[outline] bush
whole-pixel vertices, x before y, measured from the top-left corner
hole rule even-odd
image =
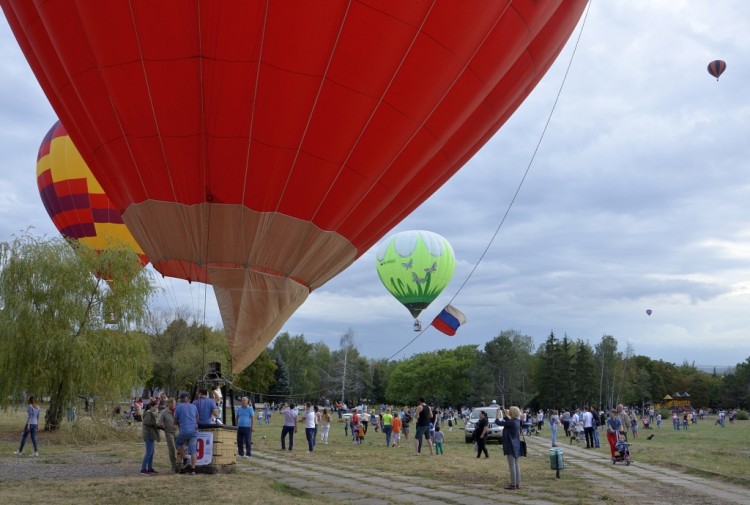
[[[743,410],[737,410],[737,414],[736,419],[739,420],[746,420],[750,419],[750,416],[747,411]]]

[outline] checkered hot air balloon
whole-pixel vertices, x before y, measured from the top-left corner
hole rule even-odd
[[[100,252],[110,246],[124,245],[137,252],[143,265],[148,264],[148,259],[122,220],[121,214],[107,196],[83,160],[62,124],[58,121],[52,127],[42,141],[37,158],[37,183],[42,201],[49,215],[56,227],[65,238],[76,240]]]

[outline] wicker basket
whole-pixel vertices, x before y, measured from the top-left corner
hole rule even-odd
[[[213,457],[210,464],[196,467],[196,472],[212,474],[219,473],[232,473],[236,472],[236,446],[237,428],[230,426],[218,426],[207,428],[201,426],[200,431],[213,433]]]

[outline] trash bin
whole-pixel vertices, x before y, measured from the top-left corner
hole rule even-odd
[[[556,477],[559,478],[559,474],[560,470],[564,469],[563,449],[559,448],[553,448],[549,450],[550,468],[556,471]]]

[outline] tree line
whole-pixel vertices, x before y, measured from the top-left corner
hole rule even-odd
[[[308,342],[303,335],[279,334],[251,366],[235,376],[230,373],[231,364],[223,329],[208,327],[182,308],[170,314],[149,312],[147,303],[154,292],[152,280],[134,252],[113,246],[99,253],[61,239],[41,239],[27,234],[0,244],[0,378],[0,405],[18,404],[26,394],[49,399],[46,428],[57,429],[68,408],[82,398],[119,401],[130,396],[136,386],[159,387],[173,395],[190,388],[212,362],[219,362],[235,387],[268,401],[337,400],[412,405],[420,396],[440,405],[478,405],[496,400],[505,405],[550,409],[594,405],[605,407],[619,403],[638,405],[651,401],[657,402],[667,394],[689,392],[693,406],[750,408],[750,357],[725,374],[706,373],[687,363],[676,365],[636,354],[629,344],[623,351],[614,336],[606,335],[593,345],[583,339],[558,338],[553,332],[536,348],[533,337],[508,329],[481,346],[469,345],[417,354],[394,362],[360,355],[352,328],[340,335],[338,348],[332,349],[322,342]]]
[[[594,405],[603,408],[619,404],[641,405],[660,402],[666,394],[689,392],[692,406],[699,407],[747,408],[750,404],[750,357],[727,374],[708,373],[687,362],[678,365],[636,354],[629,343],[622,351],[616,338],[605,334],[594,346],[582,339],[559,338],[552,332],[542,344],[535,348],[533,338],[514,330],[505,330],[482,346],[468,345],[422,353],[396,361],[365,358],[352,346],[350,329],[341,340],[340,349],[330,350],[322,341],[311,345],[300,335],[280,334],[264,353],[263,362],[251,364],[241,377],[253,378],[245,383],[252,391],[278,399],[294,398],[312,400],[324,398],[394,404],[412,404],[421,395],[440,405],[481,405],[495,400],[502,404],[536,408],[572,408]],[[264,374],[257,373],[261,365],[266,370]]]

